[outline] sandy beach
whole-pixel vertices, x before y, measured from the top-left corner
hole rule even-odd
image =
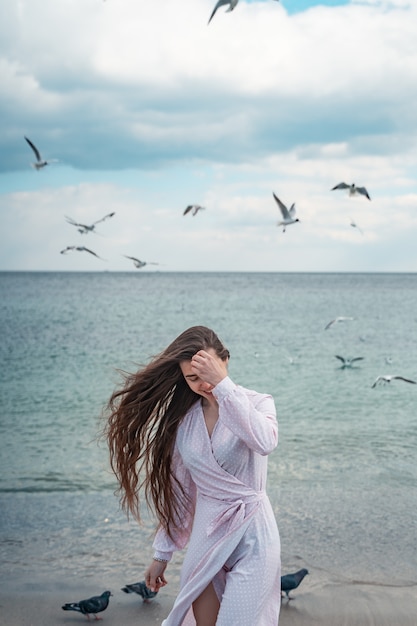
[[[283,599],[279,626],[416,626],[417,587],[390,587],[355,584],[327,584],[317,587],[307,581],[294,594],[294,599],[290,601]],[[59,590],[56,583],[44,586],[40,583],[33,583],[8,590],[2,589],[0,593],[0,623],[5,626],[35,626],[74,625],[88,623],[84,616],[75,612],[65,612],[61,610],[62,603],[80,600],[102,591],[100,587],[93,586],[90,579],[85,585]],[[100,616],[106,626],[158,626],[169,612],[174,597],[168,593],[160,594],[152,601],[145,603],[137,596],[125,594],[114,585],[109,606]]]

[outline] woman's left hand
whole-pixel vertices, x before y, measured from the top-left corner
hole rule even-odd
[[[227,366],[227,360],[223,361],[221,358],[214,354],[214,355],[204,350],[201,350],[192,357],[191,362],[192,371],[201,379],[214,387],[218,384],[228,375]]]

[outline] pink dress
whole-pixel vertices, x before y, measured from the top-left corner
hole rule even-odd
[[[196,626],[191,604],[212,581],[221,604],[216,626],[278,626],[280,605],[280,539],[274,514],[265,490],[267,474],[267,455],[277,446],[278,434],[275,406],[271,396],[255,392],[236,385],[227,377],[212,390],[219,405],[219,418],[210,437],[206,427],[201,402],[197,402],[188,412],[178,428],[173,460],[173,471],[194,504],[194,513],[184,512],[180,528],[172,541],[160,527],[154,540],[155,556],[169,560],[173,552],[188,546],[181,572],[180,590],[169,616],[162,622],[162,626]]]

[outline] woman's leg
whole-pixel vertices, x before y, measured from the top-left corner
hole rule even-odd
[[[211,582],[193,603],[193,611],[197,626],[215,626],[220,605],[220,604],[212,583]]]

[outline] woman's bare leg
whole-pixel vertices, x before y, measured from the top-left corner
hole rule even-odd
[[[218,599],[212,583],[211,582],[193,603],[193,611],[197,626],[215,626],[220,605],[220,603]]]

